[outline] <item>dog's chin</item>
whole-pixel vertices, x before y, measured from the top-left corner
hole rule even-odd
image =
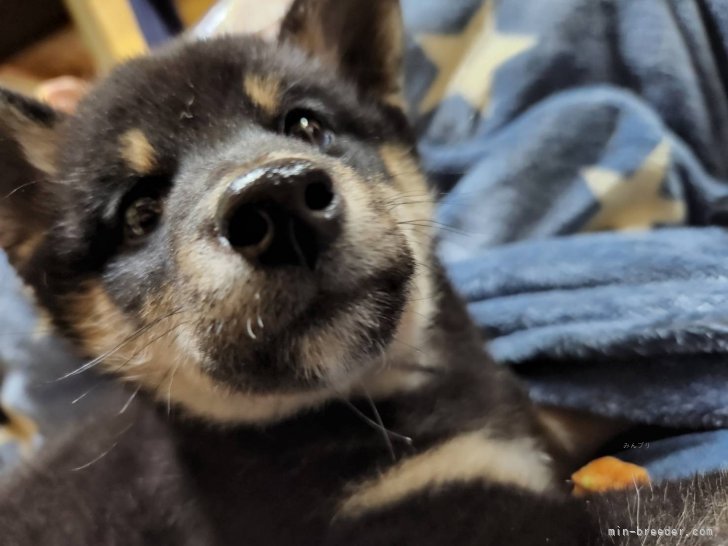
[[[319,392],[323,390],[334,392],[345,392],[363,376],[378,365],[381,350],[369,351],[363,346],[351,346],[342,348],[348,355],[346,365],[339,369],[321,369],[314,373],[307,374],[298,372],[296,368],[303,368],[304,364],[294,356],[289,356],[289,368],[262,370],[257,366],[248,366],[245,370],[231,371],[219,365],[214,366],[206,371],[216,384],[229,392],[241,394],[268,395],[282,394],[291,395],[302,393]],[[274,361],[284,357],[273,348],[269,354],[257,356],[262,360]],[[388,339],[377,340],[381,347],[387,347]]]
[[[382,355],[391,344],[407,302],[409,279],[405,277],[396,283],[334,299],[323,297],[318,299],[302,313],[273,334],[259,333],[252,340],[249,332],[238,332],[228,337],[228,341],[219,340],[209,351],[211,358],[205,372],[217,383],[237,392],[268,394],[273,393],[290,393],[345,388],[379,364]]]

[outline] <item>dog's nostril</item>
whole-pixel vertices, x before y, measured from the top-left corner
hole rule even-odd
[[[227,238],[231,245],[237,248],[244,249],[247,247],[264,249],[273,236],[274,226],[269,215],[264,211],[254,205],[241,206],[229,219]]]
[[[335,196],[332,190],[330,181],[326,180],[320,180],[309,183],[305,189],[304,197],[306,206],[311,210],[316,212],[323,211],[329,207],[334,200]]]

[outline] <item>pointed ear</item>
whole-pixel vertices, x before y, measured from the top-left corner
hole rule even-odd
[[[295,0],[291,8],[282,23],[279,39],[293,43],[322,60],[338,67],[342,75],[354,81],[362,92],[370,93],[391,104],[401,106],[401,68],[404,45],[404,37],[399,0]]]
[[[53,217],[53,179],[56,173],[56,158],[59,127],[62,116],[39,102],[0,88],[0,247],[6,251],[12,264],[18,269],[22,268],[44,237]]]

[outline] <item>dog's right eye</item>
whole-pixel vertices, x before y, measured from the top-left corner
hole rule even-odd
[[[151,197],[141,197],[131,203],[124,213],[125,229],[126,240],[134,242],[138,241],[151,233],[157,226],[162,213],[162,204],[160,199]]]

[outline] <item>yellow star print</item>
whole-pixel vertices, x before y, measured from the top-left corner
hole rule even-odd
[[[438,74],[420,105],[420,111],[426,112],[432,109],[445,97],[455,95],[463,96],[477,111],[484,111],[489,101],[489,96],[495,72],[502,64],[533,46],[536,42],[535,38],[523,35],[499,33],[496,24],[496,16],[492,0],[486,0],[461,33],[443,35],[437,34],[420,36],[418,41],[428,58],[438,68]]]
[[[626,176],[622,173],[600,167],[591,167],[583,170],[581,174],[590,189],[600,202],[600,210],[585,227],[585,231],[622,230],[642,230],[651,228],[655,224],[674,224],[683,222],[686,217],[686,207],[683,202],[662,195],[661,190],[671,159],[671,150],[668,142],[664,139],[653,150],[638,169],[631,176]]]

